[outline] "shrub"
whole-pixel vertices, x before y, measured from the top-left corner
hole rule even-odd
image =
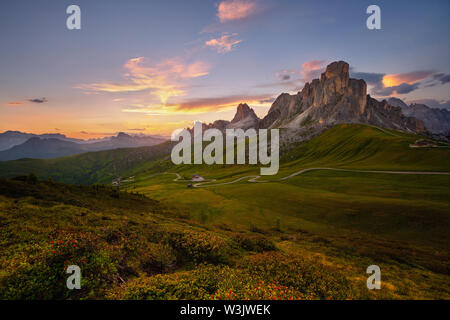
[[[183,230],[184,231],[169,232],[167,240],[169,244],[178,254],[181,260],[190,261],[194,263],[208,262],[216,264],[221,263],[228,263],[233,250],[232,243],[229,239],[212,232],[205,231]]]
[[[4,274],[0,280],[0,299],[53,299],[86,298],[91,297],[95,290],[95,296],[100,296],[108,284],[114,280],[114,276],[117,272],[115,265],[107,253],[96,245],[98,239],[89,234],[78,235],[66,234],[60,234],[57,238],[46,244],[34,244],[37,253],[26,261],[22,261],[19,267],[8,273]],[[68,290],[66,286],[66,280],[69,275],[66,272],[67,267],[73,264],[80,266],[81,270],[81,290]]]
[[[244,249],[250,251],[262,252],[267,251],[272,251],[276,250],[276,246],[275,245],[271,240],[266,237],[262,236],[254,235],[236,234],[238,235],[235,235],[234,240]]]
[[[141,259],[142,263],[142,269],[148,274],[161,273],[165,273],[173,270],[176,264],[176,256],[172,248],[168,245],[163,243],[159,243],[155,244],[150,242],[147,249],[147,255]]]
[[[217,289],[219,274],[223,267],[215,266],[205,266],[201,265],[196,270],[179,272],[170,274],[160,274],[150,277],[138,278],[128,283],[124,289],[115,292],[111,291],[107,297],[117,299],[140,299],[155,300],[196,299],[200,299],[204,300],[209,298]]]
[[[300,257],[286,256],[280,253],[273,252],[271,253],[264,253],[252,256],[241,263],[241,267],[250,273],[268,281],[276,281],[278,284],[292,288],[305,295],[313,298],[326,299],[347,299],[353,296],[352,289],[348,280],[337,270],[317,262],[308,261]]]

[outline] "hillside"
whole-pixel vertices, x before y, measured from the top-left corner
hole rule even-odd
[[[290,145],[289,151],[282,154],[279,175],[283,173],[314,166],[327,166],[358,169],[371,169],[443,171],[450,171],[450,162],[441,160],[449,156],[450,148],[412,148],[408,146],[423,137],[413,134],[407,134],[392,130],[357,124],[338,125],[309,141]],[[257,166],[230,165],[222,166],[209,166],[205,165],[187,166],[173,166],[169,156],[173,143],[168,142],[157,146],[120,149],[88,153],[62,158],[42,160],[36,159],[24,159],[4,162],[0,162],[0,177],[12,177],[32,172],[41,178],[51,178],[56,181],[79,184],[110,183],[112,179],[122,176],[162,172],[171,169],[188,174],[201,173],[207,175],[213,172],[215,178],[223,176],[256,171]]]
[[[161,164],[152,169],[151,164],[132,181],[123,185],[126,189],[140,192],[160,201],[169,207],[190,212],[191,218],[208,227],[255,232],[265,235],[279,235],[283,249],[305,255],[318,254],[329,263],[337,266],[356,281],[363,281],[365,269],[369,264],[378,264],[383,270],[383,297],[410,298],[448,296],[449,276],[448,264],[450,239],[448,234],[450,193],[450,167],[448,146],[422,148],[412,148],[408,145],[423,137],[365,125],[343,125],[335,127],[284,154],[279,173],[275,176],[259,177],[259,166],[190,166],[186,165],[169,167],[167,171],[160,171]],[[198,183],[190,181],[194,174],[201,175],[207,181]]]
[[[349,281],[338,268],[319,263],[311,256],[303,256],[277,247],[272,235],[262,235],[256,232],[239,232],[203,226],[187,219],[186,213],[168,210],[158,202],[138,194],[132,194],[101,186],[81,187],[38,181],[32,176],[10,180],[0,179],[0,224],[2,228],[0,240],[0,299],[97,299],[101,298],[128,299],[339,299],[359,297],[358,285]],[[82,273],[81,290],[67,290],[65,286],[67,275],[64,270],[71,264],[79,265]]]
[[[258,179],[267,183],[249,182],[247,176],[257,176],[259,166],[174,166],[167,157],[171,145],[99,152],[51,160],[23,160],[0,163],[4,175],[33,169],[42,176],[49,174],[58,179],[88,183],[105,180],[109,183],[114,171],[136,175],[132,180],[121,187],[135,195],[96,185],[85,187],[38,181],[32,176],[11,180],[0,179],[0,222],[2,229],[0,248],[0,297],[19,298],[213,299],[289,299],[446,298],[450,297],[448,270],[448,237],[450,180],[448,175],[433,174],[421,175],[414,171],[449,172],[448,147],[416,148],[408,147],[422,136],[363,125],[342,124],[283,154],[279,175]],[[73,294],[64,289],[64,266],[69,257],[83,266],[85,289]],[[375,263],[383,269],[383,286],[381,291],[367,291],[365,287],[365,267]],[[200,174],[208,180],[197,188],[186,188],[193,174]],[[313,170],[282,180],[300,170],[325,167],[349,171]],[[382,173],[366,172],[360,170],[386,170]],[[392,169],[409,174],[392,174]],[[182,179],[174,179],[177,173]]]
[[[0,177],[14,177],[32,172],[41,178],[50,178],[56,181],[77,184],[107,183],[121,175],[138,169],[141,164],[169,155],[171,148],[171,143],[167,142],[156,146],[135,148],[127,148],[85,153],[62,158],[48,159],[23,159],[4,162],[0,162]]]
[[[56,139],[54,138],[43,139],[36,137],[34,137],[19,145],[16,145],[6,150],[0,152],[0,161],[5,161],[26,158],[35,158],[40,159],[61,157],[85,152],[82,145],[74,142]]]

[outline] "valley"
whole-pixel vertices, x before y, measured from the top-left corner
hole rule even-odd
[[[202,127],[222,130],[235,127],[280,128],[281,150],[277,175],[261,176],[259,164],[173,164],[170,155],[175,142],[169,141],[157,145],[90,152],[52,159],[22,159],[0,162],[0,221],[2,228],[0,243],[0,297],[54,299],[340,299],[449,299],[450,221],[450,152],[448,140],[435,140],[425,132],[421,120],[402,115],[401,109],[365,96],[365,83],[348,77],[348,65],[340,62],[331,66],[328,72],[296,96],[280,95],[265,118],[259,119],[247,105],[240,104],[232,122],[218,121]],[[64,291],[59,281],[68,256],[86,265],[85,289],[75,293]],[[368,290],[366,270],[369,265],[378,265],[383,273],[381,290]],[[75,249],[65,245],[66,241],[77,244]],[[58,250],[51,241],[59,241]]]

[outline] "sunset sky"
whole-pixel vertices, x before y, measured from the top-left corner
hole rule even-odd
[[[450,50],[449,31],[450,0],[410,1],[385,1],[345,0],[341,1],[265,0],[240,0],[212,1],[207,0],[123,1],[112,0],[0,1],[0,132],[11,130],[38,133],[56,132],[83,139],[106,136],[120,132],[169,135],[174,129],[190,126],[195,119],[210,122],[219,119],[231,120],[239,102],[247,102],[260,117],[265,115],[273,100],[282,92],[296,93],[308,81],[319,76],[326,64],[336,60],[345,60],[351,65],[351,76],[365,79],[369,86],[369,93],[380,99],[395,96],[410,102],[425,102],[430,106],[450,109]],[[367,30],[366,25],[366,7],[377,3],[381,8],[382,30]],[[67,30],[66,25],[66,9],[71,3],[81,7],[81,30]]]

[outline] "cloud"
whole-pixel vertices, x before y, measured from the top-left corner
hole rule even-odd
[[[413,71],[413,72],[397,74],[385,74],[382,80],[384,87],[394,87],[399,86],[403,84],[407,84],[411,85],[423,80],[429,77],[434,74],[435,74],[435,71]]]
[[[441,82],[441,84],[445,84],[450,82],[450,74],[438,73],[433,76],[433,79],[437,80]]]
[[[229,21],[245,19],[256,13],[258,9],[257,3],[255,1],[247,0],[232,0],[228,1],[223,1],[218,4],[217,16],[222,23]]]
[[[45,97],[43,98],[38,98],[32,99],[28,99],[29,102],[38,103],[44,103],[48,101]]]
[[[319,78],[321,73],[325,71],[326,65],[326,61],[324,60],[313,60],[311,61],[306,62],[302,65],[302,69],[300,72],[305,83],[306,82],[310,81],[313,79]]]
[[[279,72],[278,72],[275,74],[278,79],[282,81],[286,81],[290,80],[292,76],[293,76],[298,72],[291,70],[283,70]]]
[[[377,95],[384,96],[390,96],[398,94],[407,94],[419,88],[420,83],[418,82],[416,83],[411,84],[405,83],[403,83],[397,86],[378,88],[374,88],[376,89],[372,91]]]
[[[24,103],[20,102],[10,102],[6,105],[13,106],[24,105]]]
[[[149,115],[166,115],[183,113],[184,114],[189,113],[194,114],[210,112],[216,112],[225,111],[236,108],[237,105],[244,102],[249,104],[264,105],[272,102],[273,96],[272,94],[249,95],[243,94],[241,95],[234,95],[218,97],[196,98],[183,101],[177,103],[167,104],[163,106],[143,105],[132,105],[122,110],[123,112],[142,113]]]
[[[351,72],[351,76],[352,78],[361,79],[365,80],[366,83],[370,85],[376,85],[382,83],[383,77],[386,75],[382,73],[377,73],[357,72]]]
[[[182,85],[181,81],[194,78],[200,77],[208,74],[209,70],[209,65],[201,61],[187,63],[179,58],[175,58],[167,59],[149,66],[144,66],[145,59],[141,57],[130,59],[123,66],[127,72],[123,75],[126,81],[118,84],[114,83],[95,83],[77,86],[78,88],[87,90],[109,92],[135,92],[148,90],[150,94],[157,96],[161,103],[165,104],[170,97],[181,96],[186,93],[185,86]]]
[[[277,99],[274,97],[266,99],[264,99],[259,101],[260,104],[271,104]]]
[[[444,83],[446,74],[438,74],[434,71],[428,70],[419,70],[406,73],[393,74],[358,72],[351,72],[351,77],[358,78],[365,80],[370,87],[370,91],[372,95],[383,97],[391,96],[401,94],[407,94],[416,90],[423,86],[427,87],[434,86],[440,83],[435,81],[438,80]]]
[[[232,38],[238,35],[235,33],[230,35],[228,34],[224,34],[219,38],[214,38],[210,40],[205,42],[205,45],[209,46],[215,49],[219,53],[224,53],[232,51],[235,47],[238,44],[242,42],[242,40]]]
[[[281,81],[275,82],[258,84],[253,87],[258,88],[265,88],[282,87],[289,90],[297,91],[301,89],[301,85],[312,80],[312,79],[319,78],[322,72],[324,72],[326,67],[326,60],[313,60],[303,63],[299,69],[287,69],[279,71],[274,75]]]

